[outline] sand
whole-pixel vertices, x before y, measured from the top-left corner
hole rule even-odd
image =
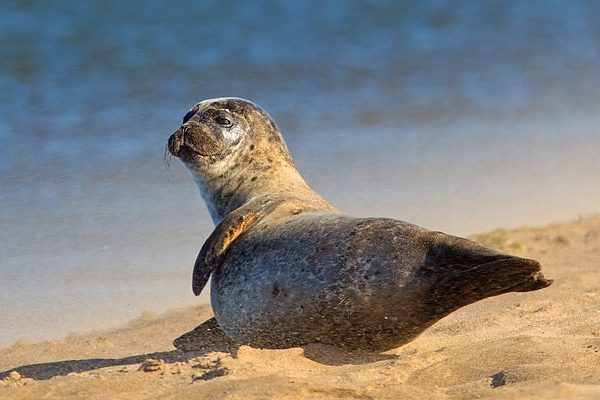
[[[184,354],[174,349],[172,340],[189,331],[212,315],[208,306],[168,312],[162,315],[143,315],[121,328],[85,335],[72,335],[61,341],[33,343],[19,342],[10,348],[0,349],[0,399],[64,398],[143,399],[149,398],[198,399],[399,399],[492,398],[496,399],[553,398],[600,398],[600,215],[542,228],[524,228],[510,231],[500,230],[472,237],[481,243],[542,262],[546,277],[556,280],[550,288],[535,292],[506,294],[470,305],[441,320],[417,339],[403,347],[381,354],[346,353],[326,346],[315,345],[285,350],[265,350],[208,343],[204,350]]]

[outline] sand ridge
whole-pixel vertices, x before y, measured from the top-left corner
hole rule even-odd
[[[483,244],[540,261],[544,267],[544,274],[555,281],[551,287],[537,292],[508,294],[484,300],[461,309],[440,321],[414,341],[400,348],[381,354],[344,352],[327,346],[314,345],[284,350],[264,350],[210,343],[201,351],[182,353],[173,348],[171,341],[213,315],[207,306],[169,312],[161,316],[144,315],[121,328],[85,335],[72,335],[62,341],[33,343],[20,342],[9,348],[0,349],[0,399],[62,398],[169,399],[203,398],[212,399],[306,399],[489,398],[600,398],[600,215],[540,228],[523,228],[511,231],[499,230],[471,237]]]

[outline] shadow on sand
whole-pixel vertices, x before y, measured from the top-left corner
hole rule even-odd
[[[224,334],[217,325],[213,326],[214,318],[202,324],[192,331],[175,340],[174,344],[177,350],[144,354],[112,359],[99,358],[61,361],[20,366],[9,370],[0,372],[0,380],[7,378],[15,370],[20,376],[37,380],[46,380],[58,376],[64,376],[71,373],[80,373],[107,367],[140,364],[144,363],[147,359],[164,361],[165,365],[180,362],[185,362],[212,352],[223,352],[231,354],[233,358],[237,358],[237,351],[239,347]]]
[[[186,361],[202,355],[202,352],[188,353],[184,353],[174,350],[174,351],[150,353],[141,355],[136,355],[122,358],[112,359],[95,358],[91,359],[61,361],[28,365],[17,367],[6,371],[0,372],[0,380],[6,378],[14,371],[18,372],[20,376],[37,380],[46,380],[54,377],[67,375],[71,373],[80,373],[97,369],[115,366],[123,366],[143,363],[148,359],[161,359],[166,363],[172,363]]]
[[[78,360],[71,360],[25,365],[0,372],[0,380],[7,378],[14,371],[23,377],[38,380],[45,380],[60,376],[65,376],[71,373],[80,373],[108,367],[141,364],[149,360],[161,360],[166,364],[185,362],[212,352],[222,352],[231,354],[232,358],[237,358],[239,346],[226,336],[213,317],[191,331],[174,340],[174,345],[177,350],[144,354],[112,359],[98,358]],[[366,364],[386,360],[399,358],[395,355],[364,352],[354,352],[327,345],[317,344],[312,344],[303,347],[305,357],[318,363],[333,366],[337,366],[349,364]]]

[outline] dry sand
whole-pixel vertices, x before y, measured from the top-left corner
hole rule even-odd
[[[600,398],[600,216],[542,228],[526,228],[510,231],[500,230],[473,237],[481,243],[543,262],[545,276],[556,280],[550,288],[532,293],[512,293],[485,300],[462,309],[441,320],[416,340],[405,346],[383,354],[349,354],[324,346],[314,345],[286,350],[259,350],[244,346],[236,348],[212,344],[202,351],[184,354],[173,349],[172,340],[193,328],[211,316],[210,308],[204,307],[170,312],[160,316],[144,315],[120,329],[85,335],[73,335],[59,342],[22,343],[0,350],[0,399],[77,398],[255,399],[266,398],[291,399],[348,399],[523,398]]]

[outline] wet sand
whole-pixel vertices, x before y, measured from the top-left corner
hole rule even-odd
[[[600,395],[600,215],[563,224],[513,230],[499,230],[472,237],[481,243],[542,262],[546,277],[556,280],[550,288],[536,292],[507,294],[468,306],[446,317],[408,345],[382,354],[345,353],[325,346],[315,345],[285,350],[265,350],[209,343],[204,350],[184,354],[174,349],[172,340],[212,316],[208,306],[171,311],[159,316],[146,314],[123,327],[84,335],[72,335],[64,340],[38,343],[19,342],[11,347],[0,350],[0,399],[65,398],[117,398],[130,399],[161,398],[252,399],[256,398],[313,399],[355,398],[360,399],[439,398],[590,398]]]

